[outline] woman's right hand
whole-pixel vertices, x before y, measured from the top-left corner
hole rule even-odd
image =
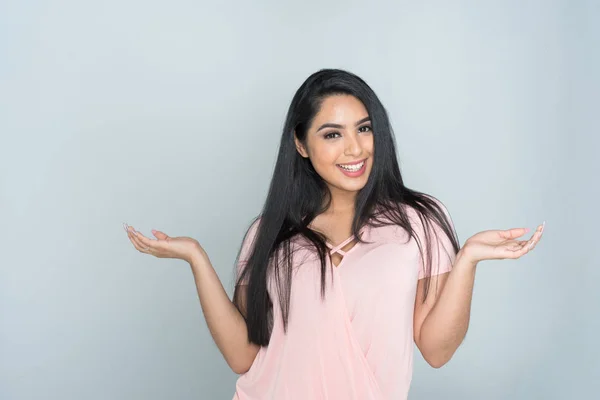
[[[198,241],[189,237],[170,237],[161,231],[151,230],[156,239],[147,238],[139,232],[135,231],[133,227],[124,224],[124,228],[127,233],[130,240],[136,249],[143,253],[149,254],[159,258],[171,258],[183,260],[191,264],[194,258],[205,254],[204,250],[200,245]]]

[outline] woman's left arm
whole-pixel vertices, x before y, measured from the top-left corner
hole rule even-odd
[[[476,269],[479,261],[490,259],[514,259],[519,258],[532,250],[540,239],[542,235],[544,225],[540,225],[529,240],[515,240],[524,235],[528,230],[524,228],[518,228],[507,230],[493,230],[481,232],[468,239],[457,254],[451,271],[443,274],[431,276],[431,285],[425,301],[421,301],[424,289],[424,279],[418,280],[414,317],[414,340],[426,361],[435,368],[439,368],[449,361],[465,337],[469,324],[471,304]]]

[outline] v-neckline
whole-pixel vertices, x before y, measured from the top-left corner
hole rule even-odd
[[[340,249],[342,249],[342,248],[352,241],[355,237],[355,235],[351,235],[351,236],[343,241],[339,244],[335,246],[330,242],[329,241],[325,241],[326,245],[330,248],[332,253],[339,252],[342,256],[347,252]],[[347,250],[350,251],[351,249]]]
[[[340,268],[345,261],[349,253],[353,251],[359,244],[359,242],[357,242],[349,249],[345,251],[341,249],[357,237],[354,235],[352,235],[346,239],[335,246],[327,240],[325,242],[326,246],[330,249],[328,257],[329,262],[332,267],[336,270]],[[342,257],[339,263],[336,266],[333,262],[332,255],[338,252]],[[365,227],[362,227],[359,232],[362,233]]]
[[[330,250],[328,258],[329,258],[330,263],[335,269],[340,268],[346,258],[347,254],[353,249],[355,248],[358,243],[355,243],[350,249],[346,251],[342,250],[342,248],[352,241],[356,237],[353,235],[348,238],[336,246],[333,245],[328,241],[325,242],[327,246]],[[332,257],[334,253],[339,253],[341,256],[339,263],[335,265]]]
[[[346,251],[340,250],[345,246],[357,237],[354,234],[349,237],[335,246],[327,240],[325,240],[325,244],[329,249],[329,253],[327,259],[334,270],[338,270],[344,263],[346,259],[348,254],[352,252],[359,244],[359,242],[355,243],[349,250]],[[335,253],[339,253],[342,257],[338,265],[335,265],[331,256]],[[367,228],[367,224],[359,230],[359,236],[362,236],[363,231]]]

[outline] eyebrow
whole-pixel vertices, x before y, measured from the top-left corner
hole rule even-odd
[[[330,123],[326,123],[322,125],[321,125],[317,131],[315,132],[318,132],[323,129],[328,128],[336,128],[341,129],[345,127],[346,126],[338,124]],[[370,117],[368,116],[356,122],[355,126],[357,126],[365,122],[370,120]]]

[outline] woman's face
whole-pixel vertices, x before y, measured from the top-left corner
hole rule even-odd
[[[332,191],[353,192],[359,191],[365,186],[373,164],[373,134],[368,113],[361,101],[350,95],[332,95],[325,98],[307,133],[306,140],[306,148],[296,139],[296,147],[301,155],[310,159],[315,170],[329,186]]]

